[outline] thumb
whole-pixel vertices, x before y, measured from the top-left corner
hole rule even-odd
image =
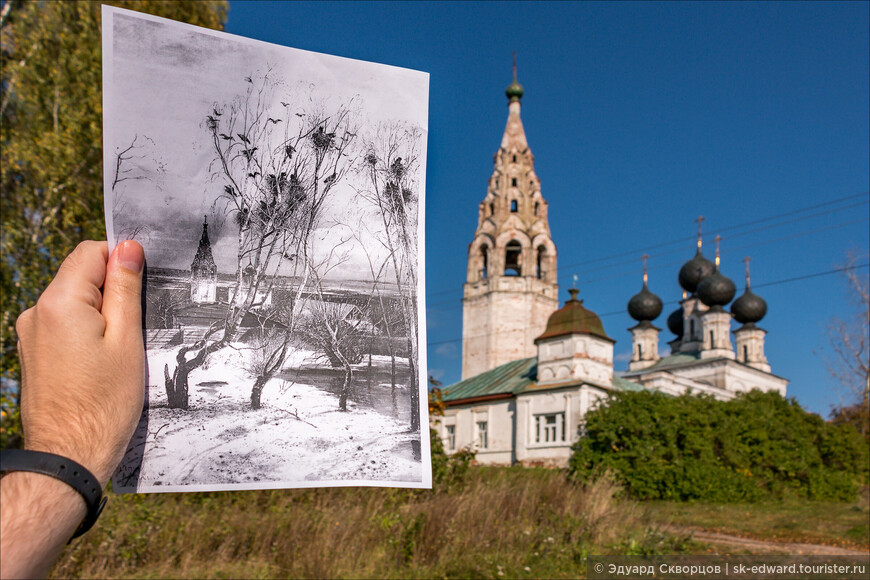
[[[114,250],[109,259],[103,290],[103,303],[101,311],[106,322],[105,336],[119,340],[142,340],[142,308],[141,304],[142,282],[142,274],[144,267],[144,251],[138,242],[129,240],[120,243]]]

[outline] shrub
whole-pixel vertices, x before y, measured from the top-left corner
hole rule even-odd
[[[775,393],[748,392],[730,401],[720,401],[708,396],[685,395],[674,397],[651,391],[615,393],[605,404],[586,414],[585,436],[576,443],[569,467],[573,476],[583,479],[611,470],[633,497],[647,499],[701,500],[717,502],[754,501],[770,497],[796,496],[814,499],[853,500],[859,484],[868,480],[868,450],[859,433],[852,426],[826,423],[818,416],[804,411],[796,401],[787,399]]]

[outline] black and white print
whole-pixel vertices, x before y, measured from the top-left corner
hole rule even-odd
[[[105,213],[109,240],[135,239],[144,245],[147,260],[145,288],[146,404],[140,426],[114,479],[116,491],[185,491],[350,485],[431,486],[426,391],[423,243],[428,77],[425,73],[281,47],[110,7],[103,7]]]

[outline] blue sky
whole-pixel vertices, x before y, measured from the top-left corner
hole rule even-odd
[[[586,306],[600,314],[620,360],[631,350],[630,320],[624,306],[641,285],[641,254],[649,253],[650,287],[666,303],[659,327],[680,297],[676,272],[694,253],[695,217],[705,215],[705,255],[713,257],[712,236],[722,235],[722,271],[743,289],[743,256],[751,256],[753,289],[768,301],[766,353],[775,373],[790,379],[789,393],[808,409],[824,414],[842,399],[824,367],[825,326],[831,317],[855,315],[841,275],[824,275],[791,282],[779,281],[824,272],[843,264],[850,249],[866,257],[870,241],[870,2],[711,3],[574,3],[232,2],[226,31],[292,47],[421,70],[431,74],[426,217],[429,371],[447,384],[459,380],[461,355],[461,298],[468,249],[507,116],[504,88],[511,81],[511,55],[516,50],[520,83],[525,87],[522,117],[550,213],[550,226],[559,254],[559,277],[563,302],[576,273]],[[672,339],[665,329],[661,343]]]

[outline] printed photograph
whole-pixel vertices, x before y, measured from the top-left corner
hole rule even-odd
[[[427,73],[277,46],[120,9],[103,7],[105,205],[109,244],[132,238],[145,247],[144,333],[147,359],[146,402],[140,426],[113,481],[116,492],[148,492],[360,485],[430,487],[431,474],[426,393],[423,238],[428,96]]]

